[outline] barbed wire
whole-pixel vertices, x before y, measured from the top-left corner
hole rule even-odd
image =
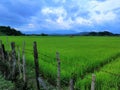
[[[48,57],[51,57],[51,56],[49,56],[48,54],[47,55],[45,54],[46,52],[45,53],[39,52],[39,50],[38,50],[38,54],[42,54]],[[33,52],[33,50],[30,50],[30,49],[24,49],[28,51],[30,51]],[[66,56],[60,55],[60,57],[65,57]],[[55,55],[57,55],[55,54]],[[54,57],[56,59],[56,58]],[[56,52],[55,52],[56,53]],[[52,57],[53,58],[53,57]]]
[[[56,59],[56,58],[45,54],[41,52],[40,53],[38,52],[39,55],[42,55],[47,57],[50,58]],[[34,52],[32,51],[34,50],[26,49],[24,50],[28,52]],[[34,53],[32,53],[32,54],[33,54]]]
[[[42,53],[39,53],[39,55],[42,55],[48,58],[50,58],[54,60],[56,60],[56,58]]]
[[[56,58],[50,57],[48,56],[47,55],[41,54],[42,55],[38,58],[48,63],[51,63],[49,61],[54,59]],[[26,53],[32,55],[30,54],[34,54],[28,51],[25,51]],[[46,59],[46,56],[48,57]],[[48,59],[49,59],[50,60],[48,60]]]
[[[51,63],[47,60],[45,59],[47,58],[55,60],[57,58],[53,57],[52,57],[41,52],[37,54],[41,55],[40,59],[48,63],[52,64],[52,65],[57,67],[57,64]],[[118,76],[120,76],[120,74],[117,74],[103,70],[100,71],[107,73],[111,75]],[[33,50],[25,49],[25,53],[26,52],[30,54],[33,54]],[[69,84],[69,82],[65,80],[62,80],[63,83],[68,84]],[[91,80],[89,81],[93,81],[92,78],[85,77],[85,78]],[[104,85],[101,86],[105,86],[107,88],[111,88],[109,86],[104,84]],[[96,82],[96,84],[97,84],[97,83]]]
[[[43,58],[42,55],[39,59],[46,62],[51,64],[55,66],[57,66],[57,64],[54,64],[50,62],[47,60],[46,59],[46,58]],[[31,54],[29,55],[33,54],[33,53],[26,51],[25,50],[26,54]],[[53,59],[49,58],[50,59],[52,60]],[[48,58],[47,58],[47,59],[48,59]]]
[[[44,60],[47,59],[49,60],[56,61],[57,58],[55,57],[50,56],[45,54],[41,52],[37,54],[41,56],[39,57],[41,60],[41,57],[46,57],[44,59]],[[32,54],[34,54],[30,52],[33,50],[26,49],[25,53],[26,52],[27,53]],[[63,63],[62,59],[60,59],[61,61],[61,63]],[[70,63],[66,62],[64,63],[68,64]],[[42,59],[43,59],[44,58],[42,58]],[[46,60],[46,61],[47,61],[48,60]]]
[[[51,58],[51,59],[56,59],[56,58],[50,56],[43,53],[41,53],[42,52],[38,53],[39,55],[41,55],[40,59],[48,63],[52,64],[52,65],[57,66],[57,64],[51,63],[49,61],[45,60],[45,58],[43,58],[43,57],[46,57],[50,59]],[[103,72],[110,74],[110,75],[114,75],[114,76],[120,76],[120,74],[116,74],[112,72],[106,71],[105,70],[101,70]],[[33,54],[33,50],[25,49],[25,52],[29,54]],[[69,84],[69,82],[65,80],[62,80],[63,83]],[[111,87],[104,83],[104,85],[101,85],[107,87],[107,88],[110,88]],[[93,81],[92,78],[86,77],[84,79],[86,78],[86,79],[89,79],[89,80]],[[42,57],[42,56],[44,56]],[[22,49],[21,50],[22,50]],[[91,76],[92,77],[92,76]],[[97,84],[97,83],[96,83]],[[99,84],[98,85],[99,85]],[[114,86],[114,85],[113,86]]]
[[[45,57],[44,61],[46,59],[48,59],[54,61],[56,61],[57,58],[55,57],[53,57],[47,54],[41,52],[37,52],[39,53],[37,54],[41,56],[38,58]],[[34,54],[33,50],[29,49],[25,49],[25,53],[30,54]],[[69,62],[66,62],[65,61],[66,60],[60,59],[62,64],[64,62],[65,62],[66,63],[64,64],[69,64]],[[59,55],[61,56],[59,57],[65,57],[63,56]],[[21,48],[20,48],[21,50],[23,49]]]
[[[51,64],[52,65],[57,67],[57,64],[51,63],[46,60],[42,58],[40,59],[46,62]]]
[[[46,57],[52,60],[56,60],[56,58],[45,54],[41,52],[37,54],[41,55],[42,56],[40,57],[42,59],[41,57],[43,56],[43,57],[47,58]],[[115,76],[120,76],[120,74],[116,74],[112,72],[110,72],[103,70],[99,70],[101,71]],[[33,54],[33,50],[27,49],[25,49],[25,52],[28,54]],[[46,61],[45,59],[43,60],[48,62],[47,59]],[[19,48],[21,49],[20,46]]]
[[[39,53],[37,54],[41,55],[40,59],[55,66],[57,66],[57,64],[50,63],[48,60],[46,60],[46,57],[52,60],[55,60],[56,58],[49,56],[43,53]],[[120,74],[116,74],[112,72],[110,72],[103,70],[99,70],[105,73],[107,73],[111,75],[118,76],[116,77],[120,76]],[[31,52],[33,50],[28,50],[27,48],[27,51],[24,51],[30,54],[34,54]],[[92,78],[87,78],[87,77],[85,78],[90,79]],[[44,56],[45,58],[43,58]]]

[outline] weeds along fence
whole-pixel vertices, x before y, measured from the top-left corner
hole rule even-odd
[[[23,44],[22,57],[22,61],[21,59],[19,47],[16,47],[15,42],[11,42],[11,50],[9,51],[6,50],[4,44],[3,45],[2,40],[0,40],[0,70],[2,73],[5,79],[10,80],[13,82],[20,83],[20,82],[22,83],[21,88],[25,90],[27,89],[26,73],[26,67],[25,58],[24,49],[25,51],[24,47],[25,49],[25,43]],[[15,49],[17,48],[18,50]]]
[[[56,52],[56,54],[55,58],[52,57],[43,53],[38,53],[37,47],[37,43],[35,42],[33,42],[33,50],[25,49],[25,42],[23,42],[23,44],[22,48],[18,47],[20,46],[16,46],[15,42],[11,42],[11,49],[10,51],[6,50],[4,44],[3,45],[2,40],[0,40],[0,70],[2,73],[5,79],[11,80],[11,81],[16,83],[17,82],[22,82],[21,89],[22,90],[27,90],[28,88],[28,82],[26,73],[27,69],[26,68],[26,64],[25,53],[32,55],[30,54],[32,54],[34,58],[34,63],[33,61],[35,68],[35,76],[36,82],[37,90],[41,90],[41,88],[45,90],[52,90],[45,82],[40,75],[41,71],[40,73],[39,67],[40,69],[39,63],[39,59],[51,64],[55,66],[56,66],[57,69],[56,74],[57,72],[56,78],[56,82],[55,86],[57,90],[63,90],[62,83],[63,81],[67,86],[65,87],[68,87],[67,90],[81,90],[81,88],[75,88],[75,81],[76,79],[74,75],[76,74],[72,73],[71,76],[72,76],[69,81],[61,80],[61,61],[59,52]],[[90,78],[86,78],[90,80],[91,80],[91,85],[85,90],[98,90],[100,89],[96,89],[97,84],[96,81],[96,75],[94,74],[91,75],[92,79]],[[50,63],[50,61],[47,61],[46,58],[50,58],[55,60],[58,63]],[[102,72],[110,74],[116,76],[120,76],[119,74],[112,73],[107,71],[102,71]],[[23,49],[22,50],[22,56],[20,56],[21,54],[20,49]],[[109,87],[110,86],[104,85],[105,87]],[[120,87],[118,87],[118,90],[120,90]],[[41,57],[38,57],[39,56]]]
[[[36,48],[37,54],[37,60],[39,55],[40,56],[39,59],[44,61],[45,62],[49,63],[58,68],[57,69],[56,73],[57,71],[56,82],[57,80],[56,84],[57,90],[62,90],[60,89],[64,90],[62,84],[63,86],[63,83],[68,86],[67,90],[82,90],[82,89],[75,86],[76,78],[75,73],[71,73],[71,77],[72,76],[69,81],[63,80],[61,78],[61,70],[62,72],[61,66],[62,60],[60,59],[60,55],[57,51],[56,54],[56,56],[54,57],[51,56],[41,52],[39,54]],[[99,88],[104,87],[108,89],[110,89],[111,86],[104,84],[100,84],[100,83],[98,84],[96,80],[96,76],[97,75],[93,74],[92,73],[91,78],[86,78],[88,77],[81,78],[84,79],[84,78],[90,80],[91,82],[90,87],[89,85],[84,87],[87,88],[83,90],[102,90]],[[47,87],[46,86],[43,80],[38,77],[38,80],[40,84],[44,87],[44,90],[46,87],[46,90],[48,89],[53,90]],[[101,71],[108,74],[118,77],[120,77],[120,75],[118,74],[117,74],[110,72],[102,70],[99,71]],[[26,53],[32,54],[33,54],[32,52],[34,51],[32,50],[26,49]],[[55,62],[58,62],[56,63],[51,63],[53,62],[49,61],[53,59]],[[117,87],[118,90],[120,89],[119,84]],[[49,60],[47,60],[48,58]],[[112,86],[114,86],[113,84]]]

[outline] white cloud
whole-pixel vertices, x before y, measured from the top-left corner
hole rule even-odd
[[[107,0],[102,2],[101,0],[101,2],[93,0],[87,1],[89,0],[81,1],[81,0],[76,3],[77,4],[73,3],[73,2],[77,1],[76,0],[74,1],[72,0],[73,5],[72,6],[73,8],[76,4],[79,8],[78,11],[74,12],[74,17],[73,15],[74,19],[70,19],[73,17],[68,14],[73,13],[72,12],[67,13],[69,12],[67,11],[72,8],[70,8],[66,9],[66,8],[62,6],[58,7],[46,7],[41,10],[42,14],[48,16],[47,22],[50,22],[58,24],[58,26],[66,28],[71,28],[77,25],[81,25],[88,26],[96,24],[101,24],[105,22],[109,22],[115,20],[117,17],[116,13],[113,10],[120,7],[120,3],[119,0]],[[84,11],[90,12],[88,13],[89,18],[83,18],[83,16],[80,16],[79,13],[83,12]],[[56,16],[57,18],[54,20],[52,20],[50,16],[51,14]],[[56,3],[60,1],[58,0],[54,0]],[[83,3],[81,5],[80,1],[81,2]],[[114,5],[111,4],[115,3],[114,4]],[[88,16],[86,15],[85,15],[84,16]]]
[[[55,7],[57,6],[47,6],[47,5],[43,7],[40,11],[36,13],[36,15],[32,17],[27,27],[32,28],[50,29],[51,30],[67,30],[76,28],[81,26],[88,27],[90,26],[91,27],[97,24],[98,25],[104,24],[106,22],[110,22],[116,20],[118,16],[114,11],[114,9],[120,8],[120,4],[119,0],[107,0],[103,2],[98,1],[94,0],[70,0],[69,2],[65,0],[59,1],[61,0],[52,0],[56,3],[63,2],[69,5],[62,5]],[[73,11],[71,10],[72,8],[73,10]],[[70,5],[68,4],[71,3]],[[113,4],[114,2],[114,6]]]
[[[59,17],[55,20],[57,21],[55,21],[51,19],[46,19],[45,21],[51,26],[53,27],[51,28],[58,29],[62,29],[60,30],[64,29],[62,30],[69,29],[71,28],[71,24],[73,22],[69,19],[67,20],[63,20],[63,17]]]
[[[63,29],[67,28],[65,29],[70,29],[73,23],[74,22],[70,19],[72,18],[69,18],[65,20],[64,19],[63,17],[59,17],[56,21],[62,28],[63,26]]]
[[[92,13],[92,15],[90,19],[92,21],[95,23],[101,24],[102,23],[114,20],[116,19],[117,15],[111,11],[112,12],[102,13],[98,14],[94,13]]]
[[[62,7],[46,7],[41,10],[42,14],[46,15],[53,14],[57,16],[62,16],[66,17],[67,15],[67,14],[66,10]]]
[[[56,26],[61,26],[58,28],[61,28],[66,29],[64,28],[69,29],[75,26],[75,24],[84,25],[91,25],[92,24],[91,21],[79,16],[76,16],[74,20],[71,19],[71,16],[69,16],[67,10],[66,12],[65,8],[61,7],[56,7],[58,8],[52,7],[46,7],[41,10],[42,14],[48,16],[48,19],[47,17],[46,22],[52,23],[56,24],[54,23],[59,24]],[[52,20],[50,17],[51,14],[55,15],[56,17],[57,15],[57,19],[56,20]]]
[[[111,11],[117,8],[120,8],[120,0],[107,0],[103,2],[94,1],[90,1],[89,5],[92,6],[89,8],[93,10],[91,11],[95,11],[106,12]]]
[[[120,0],[15,0],[1,0],[0,3],[0,12],[1,10],[0,16],[1,24],[13,26],[21,28],[20,30],[23,31],[29,31],[51,29],[49,30],[59,29],[57,30],[66,29],[78,29],[82,27],[86,27],[84,29],[93,27],[92,30],[95,26],[96,31],[97,30],[100,28],[106,28],[103,30],[107,30],[107,25],[110,26],[114,27],[118,29],[120,28],[119,26],[120,20]]]
[[[41,10],[42,14],[47,15],[45,16],[49,16],[48,17],[45,21],[49,23],[55,25],[53,26],[59,29],[68,29],[72,26],[69,25],[71,24],[70,19],[67,19],[68,17],[67,11],[62,7],[56,7],[58,8],[51,7],[48,7],[44,8]],[[54,20],[52,20],[50,16],[52,14],[57,18]]]
[[[56,3],[61,3],[59,2],[64,3],[67,1],[65,0],[52,0]]]
[[[76,24],[85,25],[91,25],[93,23],[89,20],[85,19],[81,17],[76,17],[76,20],[73,22],[76,22]]]
[[[89,18],[93,23],[97,23],[100,24],[106,22],[114,21],[118,16],[114,11],[114,9],[120,8],[120,1],[118,0],[107,0],[103,2],[95,1],[90,1],[88,7],[89,7],[88,10],[90,13],[89,12],[90,18]]]

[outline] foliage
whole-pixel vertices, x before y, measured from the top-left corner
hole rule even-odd
[[[10,35],[17,36],[23,35],[21,32],[16,30],[17,29],[12,28],[9,26],[0,26],[0,33],[3,35],[8,35],[12,36]]]
[[[91,32],[86,35],[90,36],[118,36],[120,34],[114,34],[108,31],[105,31],[101,32]]]
[[[17,36],[16,38],[13,36],[8,36],[9,40],[9,42],[14,41],[16,42],[16,45],[22,46],[23,41],[26,41],[26,53],[27,65],[31,66],[29,67],[34,67],[33,56],[33,41],[37,41],[38,50],[39,54],[40,72],[45,79],[46,77],[46,79],[54,84],[56,83],[57,69],[56,55],[56,51],[58,51],[60,54],[61,66],[61,80],[62,84],[66,84],[66,82],[68,82],[70,78],[72,73],[74,73],[76,76],[77,82],[79,82],[79,77],[85,76],[87,74],[97,69],[95,68],[100,68],[104,66],[105,64],[110,63],[110,58],[114,56],[120,52],[120,43],[119,45],[120,40],[119,37],[78,37],[70,38],[69,36],[67,37],[54,37],[50,36],[46,37],[38,36],[28,36],[30,37],[25,36],[21,37]],[[6,41],[6,37],[1,37],[1,38],[6,44],[6,48],[8,45]],[[89,84],[89,81],[84,81]],[[103,78],[99,76],[101,79]],[[106,80],[108,79],[107,77]],[[78,86],[79,88],[79,83]],[[83,84],[85,84],[84,82]],[[8,48],[9,50],[9,47]]]
[[[94,73],[96,76],[96,84],[95,86],[96,90],[120,90],[120,70],[119,72],[120,68],[120,58],[117,58],[116,60],[102,67],[99,71],[95,71]],[[84,77],[85,78],[81,80],[80,77],[78,80],[77,78],[76,87],[81,89],[82,90],[87,90],[85,89],[86,85],[88,89],[89,88],[88,86],[92,85],[91,84],[92,77],[91,79],[92,74],[88,74],[88,75]]]
[[[5,80],[0,73],[0,90],[14,90],[14,84],[9,81]]]
[[[48,34],[42,33],[41,32],[41,36],[48,36]]]

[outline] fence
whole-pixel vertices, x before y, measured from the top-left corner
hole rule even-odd
[[[0,68],[2,67],[3,70],[1,70],[5,78],[12,81],[13,82],[20,81],[24,82],[23,83],[22,89],[25,90],[29,87],[27,87],[27,82],[26,67],[25,53],[32,54],[33,54],[34,58],[35,71],[36,81],[37,90],[40,90],[42,85],[42,88],[46,90],[51,89],[49,88],[48,88],[46,84],[40,75],[39,68],[40,68],[39,63],[39,57],[38,57],[40,54],[40,57],[43,56],[41,59],[45,61],[46,62],[51,63],[44,59],[43,57],[51,58],[54,59],[57,63],[58,64],[50,63],[57,67],[57,72],[56,70],[57,74],[56,79],[57,83],[56,81],[57,90],[62,90],[61,83],[61,64],[60,55],[57,51],[56,53],[56,57],[54,57],[54,58],[50,56],[43,53],[38,53],[37,47],[37,43],[35,42],[33,42],[33,50],[25,49],[25,42],[23,42],[22,52],[22,56],[20,56],[20,48],[18,45],[16,48],[16,46],[15,42],[11,42],[11,50],[9,51],[5,50],[4,43],[3,45],[2,40],[0,40],[0,63],[4,64],[3,65],[3,68],[1,65]],[[64,81],[63,82],[65,83],[69,86],[69,90],[74,90],[76,89],[74,85],[75,85],[75,77],[73,72],[69,81],[70,82]],[[95,90],[96,86],[96,79],[95,81],[96,76],[93,73],[92,76],[91,85],[89,89],[90,90],[91,87],[91,90]],[[114,75],[120,76],[120,75],[105,71],[102,72],[108,73]],[[15,49],[17,48],[17,50]],[[78,89],[80,90],[80,88]]]
[[[52,57],[43,53],[42,54],[41,52],[37,54],[41,56],[39,57],[41,61],[42,60],[45,62],[52,64],[52,65],[57,67],[57,75],[56,80],[57,78],[57,84],[56,84],[57,86],[57,90],[61,90],[62,88],[62,84],[61,86],[62,82],[63,81],[66,85],[69,85],[69,90],[83,90],[80,88],[75,88],[75,79],[77,77],[75,77],[73,72],[72,75],[70,76],[72,76],[69,81],[69,82],[64,80],[61,80],[60,76],[61,70],[61,62],[62,62],[60,58],[60,56],[58,52],[56,52],[56,57]],[[91,89],[92,90],[97,90],[96,87],[97,89],[96,85],[97,87],[96,76],[97,75],[93,74],[92,73],[91,78],[84,77],[86,78],[90,80],[91,80],[91,84],[89,88],[89,90]],[[57,60],[57,64],[51,63],[51,62],[46,60],[46,58],[50,58],[51,59]],[[109,73],[108,74],[116,76],[120,76],[119,74],[116,74],[111,72],[100,70],[101,71],[105,73]],[[27,52],[29,52],[31,55],[32,53],[30,53],[31,51],[33,50],[28,50],[27,48]],[[101,86],[109,87],[110,86],[104,85]],[[43,58],[44,56],[45,58]],[[84,79],[83,77],[82,79]]]
[[[4,44],[3,44],[1,40],[0,41],[0,64],[1,62],[0,70],[3,74],[5,78],[6,79],[11,80],[13,82],[22,81],[22,83],[24,83],[22,86],[23,89],[26,90],[27,86],[26,75],[26,70],[25,57],[24,50],[25,44],[23,45],[23,49],[22,56],[21,55],[20,57],[20,52],[19,47],[17,47],[18,51],[16,51],[16,47],[15,42],[11,42],[11,50],[9,51],[5,50]],[[22,57],[22,61],[21,62],[21,57]]]

